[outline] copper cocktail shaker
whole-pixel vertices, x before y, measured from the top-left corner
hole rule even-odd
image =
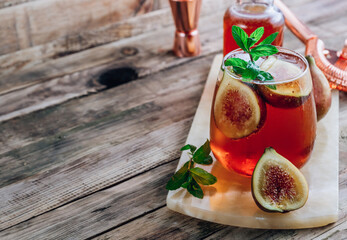
[[[187,57],[196,56],[200,54],[201,50],[199,35],[197,28],[201,5],[201,0],[169,0],[176,28],[173,51],[176,56],[181,57]]]

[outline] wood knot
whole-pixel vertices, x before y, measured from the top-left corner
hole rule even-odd
[[[121,49],[121,53],[124,55],[129,56],[133,56],[137,54],[138,53],[138,49],[134,47],[125,47]]]
[[[120,68],[110,69],[104,72],[100,75],[98,80],[100,84],[104,85],[108,88],[110,88],[115,87],[120,85],[137,79],[138,75],[137,71],[133,68],[129,67],[124,67]]]

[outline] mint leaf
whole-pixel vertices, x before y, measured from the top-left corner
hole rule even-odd
[[[247,38],[247,48],[249,52],[250,47],[251,47],[258,41],[256,39],[252,38]]]
[[[265,85],[269,88],[275,90],[277,89],[276,85]]]
[[[211,151],[209,141],[208,139],[198,150],[194,153],[192,158],[194,162],[199,163],[204,162],[204,161],[209,155]]]
[[[237,67],[246,68],[247,64],[247,61],[244,60],[239,58],[230,58],[226,60],[224,64],[226,66],[230,66]]]
[[[248,52],[247,47],[247,40],[248,36],[244,30],[239,27],[235,25],[233,26],[232,27],[232,34],[234,39],[239,47],[246,52]]]
[[[259,40],[260,40],[264,33],[264,27],[260,27],[256,29],[250,36],[250,38],[252,38],[256,40],[257,43]]]
[[[196,167],[190,170],[193,178],[199,183],[203,185],[211,185],[217,182],[217,181],[216,177],[206,171],[205,170],[198,167]]]
[[[234,66],[233,69],[234,72],[239,75],[243,76],[243,75],[246,70],[246,68],[243,68]]]
[[[187,178],[186,182],[183,183],[181,187],[183,188],[187,188],[189,184],[190,184],[192,180],[192,176],[191,173],[189,173]]]
[[[250,50],[250,54],[255,58],[256,57],[269,56],[274,54],[278,52],[278,50],[275,46],[266,44],[268,45],[259,45],[254,48]]]
[[[257,77],[257,79],[261,80],[262,81],[266,81],[273,80],[273,76],[268,72],[262,71],[260,71]]]
[[[276,32],[270,35],[266,38],[260,43],[257,45],[263,45],[270,44],[274,41],[278,34],[278,32]]]
[[[234,73],[242,76],[242,81],[250,81],[256,79],[263,81],[273,80],[273,78],[270,74],[260,70],[259,68],[255,63],[259,58],[265,56],[269,56],[277,53],[278,49],[274,46],[271,45],[271,44],[277,36],[278,32],[274,33],[270,35],[266,38],[257,46],[253,47],[262,37],[264,33],[264,27],[260,27],[253,31],[249,37],[245,31],[238,26],[234,25],[232,28],[232,34],[237,44],[242,50],[250,55],[250,61],[248,62],[238,58],[225,60],[224,66],[231,66]],[[273,88],[277,86],[271,85],[269,86]]]
[[[194,196],[195,197],[202,199],[203,197],[203,192],[199,184],[198,184],[193,178],[191,182],[187,187],[188,192]]]
[[[190,150],[192,154],[195,152],[196,148],[196,146],[189,144],[186,145],[180,149],[180,151],[189,150]]]
[[[258,75],[260,71],[259,68],[254,62],[250,61],[249,61],[245,70],[247,70],[243,72],[242,76],[244,79],[248,79],[255,80]]]
[[[208,156],[207,157],[203,159],[199,159],[199,161],[195,161],[196,163],[204,165],[208,165],[212,164],[213,160],[211,156],[210,155]]]
[[[181,187],[181,185],[185,182],[186,182],[188,175],[188,169],[189,161],[187,161],[171,178],[168,182],[166,186],[166,189],[169,190],[175,190]]]
[[[209,165],[214,161],[210,155],[211,150],[208,138],[205,142],[197,151],[195,145],[188,144],[182,147],[180,151],[191,150],[190,160],[185,163],[170,179],[166,185],[166,189],[171,190],[175,190],[181,187],[186,189],[189,193],[198,198],[203,198],[203,191],[198,183],[208,185],[212,184],[217,181],[215,177],[211,174],[200,168],[194,168],[195,163]]]

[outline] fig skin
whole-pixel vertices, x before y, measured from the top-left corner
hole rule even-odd
[[[288,160],[276,152],[273,148],[270,147],[265,149],[264,153],[257,163],[252,176],[252,183],[251,187],[252,191],[252,196],[257,206],[262,210],[268,212],[277,212],[284,213],[302,208],[308,199],[308,186],[305,178],[299,170]],[[272,196],[263,196],[266,194],[272,194]],[[271,175],[275,172],[275,176]],[[279,191],[282,194],[278,194]],[[272,180],[272,182],[268,181]]]
[[[232,77],[225,70],[224,76],[220,84],[216,94],[213,111],[216,125],[221,132],[227,137],[233,139],[238,139],[249,136],[249,135],[258,131],[264,124],[266,116],[266,106],[264,102],[253,87],[246,83]]]
[[[309,64],[311,76],[312,77],[313,89],[314,96],[316,108],[317,117],[317,121],[321,120],[327,113],[329,110],[331,106],[331,91],[329,83],[327,79],[323,73],[317,66],[314,59],[311,55],[307,55],[306,58]]]

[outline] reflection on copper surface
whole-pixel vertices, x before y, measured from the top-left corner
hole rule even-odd
[[[291,10],[287,8],[285,4],[280,0],[275,0],[276,5],[283,13],[285,17],[285,21],[286,25],[306,46],[306,55],[312,55],[315,59],[317,66],[320,68],[327,78],[329,80],[331,88],[347,91],[347,62],[346,58],[347,52],[346,39],[345,45],[339,57],[337,56],[337,52],[332,50],[326,49],[322,40],[318,39],[317,35],[311,32],[311,30],[300,21],[296,17]]]
[[[176,27],[176,30],[173,50],[176,56],[181,57],[188,57],[195,56],[200,54],[201,50],[199,35],[197,28],[201,5],[201,0],[170,0],[170,4]]]

